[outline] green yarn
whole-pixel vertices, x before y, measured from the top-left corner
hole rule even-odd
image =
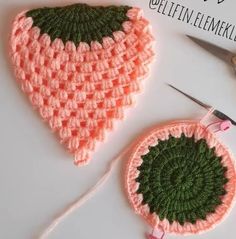
[[[119,30],[123,30],[122,23],[129,19],[126,15],[127,11],[132,7],[124,6],[110,6],[106,7],[100,6],[90,6],[86,4],[75,4],[63,7],[59,7],[49,8],[47,7],[36,9],[31,10],[26,13],[26,17],[32,17],[33,21],[33,26],[39,27],[41,31],[41,34],[46,33],[49,35],[52,41],[57,38],[60,38],[65,44],[68,40],[74,42],[77,47],[80,42],[86,42],[89,44],[93,41],[101,42],[103,37],[110,36],[108,37],[113,37],[112,33]]]
[[[205,220],[208,213],[214,213],[216,209],[222,202],[222,196],[226,194],[225,185],[228,181],[225,175],[227,168],[223,166],[221,162],[222,158],[215,155],[215,148],[210,148],[207,144],[206,140],[202,139],[195,141],[194,137],[189,138],[182,134],[180,138],[175,138],[171,135],[168,140],[161,141],[155,146],[149,148],[150,152],[142,156],[143,162],[138,168],[140,173],[136,180],[139,184],[137,192],[143,196],[142,204],[148,204],[151,213],[156,213],[161,220],[167,219],[171,223],[176,221],[183,225],[186,221],[195,224],[198,219]]]

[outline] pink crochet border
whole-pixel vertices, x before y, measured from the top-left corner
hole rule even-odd
[[[129,201],[137,214],[139,214],[154,228],[160,228],[167,232],[175,234],[197,234],[212,229],[223,220],[230,211],[235,200],[236,190],[236,170],[233,157],[227,148],[216,138],[214,134],[198,121],[176,121],[161,125],[160,125],[153,129],[149,133],[145,134],[133,151],[128,161],[125,176],[125,186]],[[156,145],[158,139],[163,140],[168,139],[169,135],[176,137],[179,137],[183,133],[190,138],[193,134],[197,140],[203,138],[207,141],[209,147],[215,147],[217,155],[223,157],[222,164],[228,168],[226,175],[229,180],[225,187],[228,192],[222,199],[223,203],[217,208],[215,213],[208,215],[206,220],[198,220],[196,224],[186,223],[182,226],[177,222],[170,224],[167,219],[160,221],[159,217],[155,214],[149,214],[149,206],[141,204],[142,200],[142,195],[136,193],[139,185],[135,180],[139,174],[137,167],[142,164],[141,156],[149,152],[148,147]]]

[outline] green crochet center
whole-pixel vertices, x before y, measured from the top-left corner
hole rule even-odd
[[[33,26],[39,27],[41,31],[41,34],[46,33],[49,35],[52,41],[57,38],[59,38],[65,43],[68,41],[72,41],[77,47],[80,42],[85,42],[89,44],[94,41],[102,42],[102,38],[107,36],[112,37],[113,31],[123,30],[122,23],[128,19],[127,12],[131,7],[127,6],[110,6],[106,7],[100,6],[90,6],[86,4],[74,4],[69,6],[61,7],[57,7],[51,8],[47,7],[36,9],[31,10],[26,13],[26,17],[32,17],[33,21]]]
[[[149,206],[151,213],[156,213],[161,220],[167,219],[170,223],[179,222],[182,226],[186,221],[195,224],[197,220],[206,220],[207,215],[215,212],[216,208],[222,203],[222,196],[226,194],[225,185],[228,181],[225,175],[227,168],[222,165],[222,157],[215,156],[215,148],[209,148],[206,140],[202,139],[195,141],[194,136],[190,138],[182,134],[180,138],[169,136],[169,140],[159,141],[157,145],[149,148],[150,152],[142,156],[143,162],[138,168],[140,173],[136,180],[139,183],[138,194],[142,194],[143,198],[142,204]]]

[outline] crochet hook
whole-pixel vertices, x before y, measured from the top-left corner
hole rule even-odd
[[[188,98],[199,105],[208,110],[209,110],[213,107],[209,105],[205,103],[204,103],[197,99],[191,96],[177,88],[170,84],[166,84],[170,87],[182,94],[186,97]],[[231,118],[222,112],[218,110],[214,109],[213,114],[214,115],[218,118],[224,121],[227,120],[229,120],[232,124],[232,125],[236,126],[236,122]]]

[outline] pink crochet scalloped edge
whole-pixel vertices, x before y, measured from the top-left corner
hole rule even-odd
[[[234,159],[229,150],[203,125],[197,121],[176,121],[160,125],[159,125],[141,138],[138,144],[133,151],[128,161],[125,176],[125,186],[129,201],[137,214],[139,214],[154,228],[161,228],[165,231],[170,233],[187,235],[190,234],[197,234],[212,229],[223,220],[224,220],[230,211],[235,201],[236,193],[236,171]],[[148,206],[141,204],[142,200],[142,195],[136,193],[139,185],[135,180],[139,174],[137,167],[142,164],[141,156],[149,152],[148,146],[155,146],[158,139],[163,140],[168,139],[169,135],[176,137],[180,137],[182,132],[188,137],[195,136],[196,140],[203,138],[207,141],[209,147],[215,147],[216,153],[219,156],[223,157],[222,164],[228,168],[226,175],[229,181],[224,188],[229,192],[224,196],[222,198],[222,204],[217,208],[215,213],[208,215],[206,220],[198,220],[196,224],[186,223],[182,226],[177,222],[170,224],[165,218],[162,222],[156,214],[150,214]]]

